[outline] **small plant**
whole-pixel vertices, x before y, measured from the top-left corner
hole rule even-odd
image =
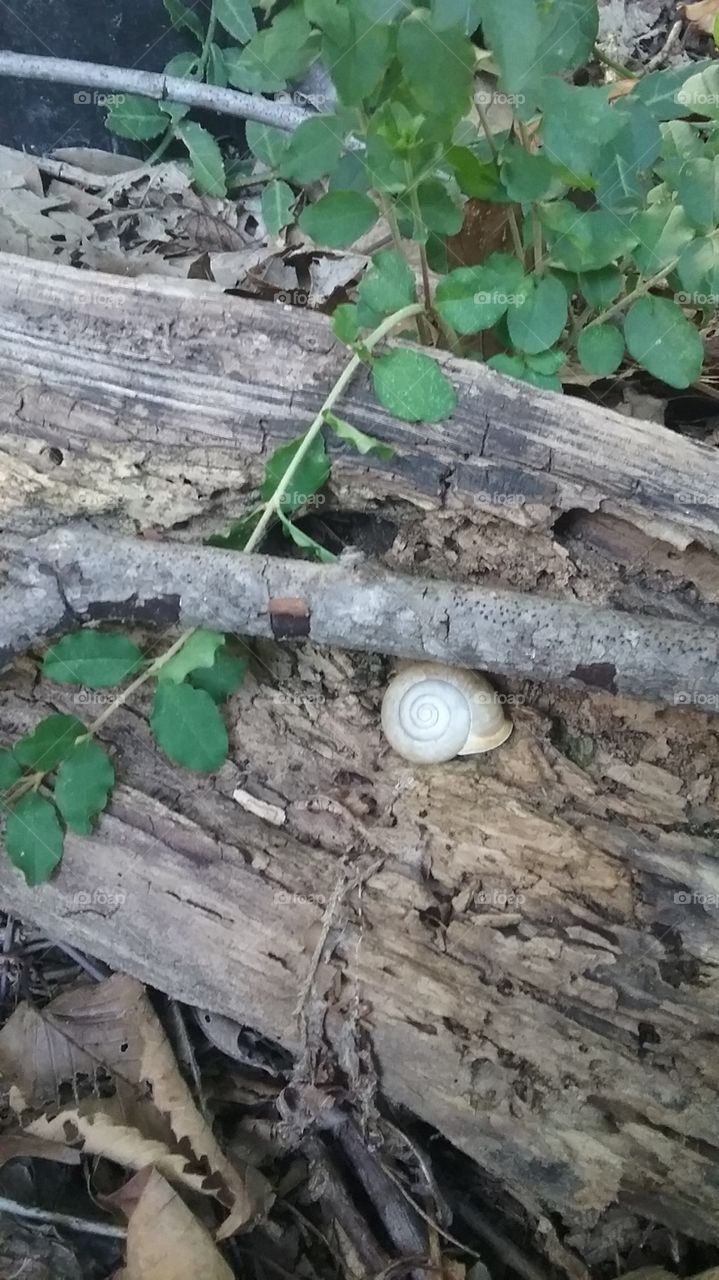
[[[596,378],[612,374],[629,358],[672,387],[685,387],[699,377],[704,357],[700,329],[719,297],[719,146],[719,64],[706,62],[597,87],[573,85],[568,77],[593,57],[598,23],[596,0],[424,0],[297,0],[277,11],[271,0],[253,9],[248,0],[213,0],[207,28],[176,0],[164,0],[175,24],[188,29],[200,48],[178,57],[167,69],[256,93],[281,94],[319,59],[330,72],[337,102],[289,134],[270,126],[247,123],[247,145],[261,168],[263,218],[271,235],[294,221],[320,247],[348,249],[384,216],[394,241],[394,256],[381,255],[360,288],[359,304],[335,317],[336,334],[355,346],[383,315],[413,296],[413,274],[401,266],[410,242],[419,247],[426,314],[418,336],[478,360],[487,340],[490,366],[541,387],[561,391],[561,372],[575,361]],[[190,148],[201,189],[218,194],[226,187],[221,152],[208,133],[186,119],[188,109],[134,98],[113,109],[107,123],[131,137],[176,136]],[[481,265],[449,270],[446,238],[460,231],[470,196],[505,205],[513,251],[490,254]],[[435,408],[447,417],[454,400],[434,371],[410,401],[394,375],[411,377],[411,355],[400,353],[374,370],[375,389],[386,408],[414,421]],[[492,96],[476,87],[478,69],[496,76],[497,90],[513,117],[501,133],[493,132],[486,109]],[[219,30],[237,43],[217,44]]]
[[[296,517],[331,474],[324,433],[386,460],[393,451],[335,415],[336,404],[360,365],[369,367],[376,396],[391,414],[406,421],[442,422],[455,411],[456,391],[437,360],[410,346],[376,352],[392,330],[482,361],[482,341],[491,340],[490,367],[543,388],[561,391],[561,372],[576,360],[590,376],[610,376],[630,357],[656,377],[679,389],[699,378],[704,356],[699,327],[715,312],[719,290],[719,63],[711,62],[600,87],[574,85],[567,77],[592,57],[597,30],[597,0],[314,0],[297,0],[276,12],[275,0],[212,0],[207,25],[179,0],[163,0],[175,25],[188,31],[197,48],[172,60],[166,72],[262,94],[283,92],[320,58],[335,83],[336,103],[289,134],[271,126],[247,124],[247,146],[263,171],[243,178],[263,186],[262,209],[269,234],[277,234],[297,216],[300,227],[318,246],[347,249],[384,218],[394,247],[376,254],[358,289],[357,300],[335,308],[334,333],[353,355],[307,433],[277,450],[267,463],[257,505],[211,542],[226,549],[254,552],[271,525],[279,525],[294,545],[326,562],[334,558],[296,523]],[[151,662],[127,636],[88,631],[65,637],[44,656],[44,676],[91,690],[131,681],[89,727],[71,715],[53,715],[0,757],[0,807],[7,812],[6,851],[32,885],[47,879],[61,859],[65,828],[87,835],[116,781],[112,763],[95,738],[112,713],[146,682],[156,682],[150,725],[159,745],[178,766],[212,772],[227,757],[228,737],[219,706],[241,685],[246,665],[224,634],[191,631]],[[159,140],[156,157],[175,139],[186,146],[200,190],[222,197],[232,181],[217,141],[178,104],[128,97],[108,114],[108,127],[133,140]],[[492,253],[478,266],[450,269],[446,240],[463,227],[465,203],[473,197],[505,206],[512,250]],[[493,133],[478,69],[492,73],[513,117],[502,133]],[[421,300],[408,248],[419,254]],[[483,47],[472,43],[481,25]]]

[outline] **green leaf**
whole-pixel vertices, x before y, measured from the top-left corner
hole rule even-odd
[[[584,369],[591,374],[608,375],[616,371],[622,361],[625,347],[624,338],[620,330],[611,324],[605,323],[586,328],[580,333],[577,345],[579,359]]]
[[[525,280],[523,267],[513,255],[497,253],[491,255],[482,266],[457,269],[440,281],[435,293],[435,308],[438,314],[461,335],[473,334],[492,327],[505,313],[510,305],[515,305],[523,293]]]
[[[229,744],[225,724],[210,693],[186,684],[159,683],[157,689],[151,717],[151,727],[158,744],[173,762],[199,772],[211,772],[220,767],[227,757]]]
[[[299,220],[300,227],[315,243],[336,249],[348,247],[369,231],[378,220],[378,209],[370,197],[358,192],[331,192],[306,209]]]
[[[119,684],[138,671],[143,663],[142,651],[126,636],[86,629],[64,637],[46,653],[42,668],[43,675],[57,683],[71,684],[90,689],[104,688]]]
[[[555,165],[561,166],[580,179],[592,174],[598,166],[602,149],[621,129],[626,120],[608,102],[608,88],[578,87],[567,83],[558,77],[549,77],[543,86],[542,95],[543,116],[542,123],[542,135],[544,154]]]
[[[32,734],[20,740],[14,748],[15,756],[21,765],[45,772],[49,772],[56,768],[72,751],[77,738],[87,733],[87,727],[76,717],[60,713],[50,715],[39,723]]]
[[[524,300],[510,307],[507,314],[508,330],[514,346],[524,353],[535,354],[553,346],[561,335],[567,322],[568,302],[567,292],[561,280],[551,275],[527,278],[523,287]]]
[[[309,184],[331,174],[339,162],[343,147],[341,128],[335,115],[317,115],[303,122],[293,133],[278,166],[281,176],[303,184]]]
[[[484,161],[467,146],[452,146],[447,153],[447,159],[454,171],[456,179],[461,191],[468,196],[484,200],[502,200],[506,198],[497,165],[494,161]]]
[[[245,133],[247,144],[254,156],[271,169],[277,168],[281,163],[289,144],[291,135],[286,131],[270,125],[263,124],[253,121],[248,121],[245,126]]]
[[[395,449],[358,429],[351,424],[330,412],[325,412],[324,417],[326,422],[340,439],[350,443],[362,456],[373,451],[384,461],[390,461],[395,455]]]
[[[540,6],[533,0],[479,0],[483,35],[500,73],[500,87],[503,92],[516,98],[516,106],[531,109],[535,104],[542,71],[537,64],[537,56],[542,36],[542,24],[540,18]],[[526,113],[522,112],[522,118],[526,118]]]
[[[475,61],[474,48],[470,40],[455,28],[439,33],[433,30],[426,16],[420,11],[415,11],[402,22],[398,32],[397,51],[404,78],[419,106],[429,114],[440,114],[458,120],[470,111],[472,104],[472,90]]]
[[[203,24],[199,15],[194,9],[187,7],[178,0],[163,0],[166,9],[170,17],[173,26],[177,28],[186,28],[191,31],[201,45],[204,38]]]
[[[544,77],[551,71],[563,73],[583,66],[591,56],[598,35],[599,15],[596,0],[550,0],[539,5],[542,27],[537,62]]]
[[[449,192],[445,183],[437,179],[432,179],[420,183],[417,189],[417,198],[423,224],[428,230],[444,236],[456,235],[461,231],[464,221],[464,209],[456,204]]]
[[[511,142],[501,152],[501,178],[510,200],[522,203],[530,203],[541,199],[547,195],[554,181],[554,173],[550,161],[543,155],[530,153],[521,145]]]
[[[569,201],[556,201],[540,206],[540,218],[546,232],[553,264],[574,271],[590,271],[614,264],[635,246],[639,237],[636,230],[609,210],[603,209],[582,212]]]
[[[184,121],[176,127],[176,134],[188,150],[192,164],[195,184],[202,193],[223,198],[227,194],[223,159],[219,145],[213,136],[201,125],[193,121]]]
[[[704,65],[704,69],[689,76],[677,91],[675,97],[677,104],[686,109],[685,114],[693,114],[712,119],[719,117],[719,63],[714,60]]]
[[[625,277],[619,269],[613,266],[608,266],[598,270],[579,273],[578,286],[581,293],[592,308],[599,310],[608,307],[618,296],[624,287]]]
[[[642,274],[649,276],[655,275],[679,255],[694,237],[694,230],[689,223],[683,209],[679,206],[668,206],[664,204],[649,207],[634,217],[631,223],[632,230],[636,232],[639,242],[633,252],[634,261]]]
[[[62,858],[64,835],[54,807],[50,802],[36,793],[31,793],[21,798],[8,817],[5,839],[6,849],[11,862],[20,870],[32,888],[48,881]]]
[[[269,236],[276,236],[288,225],[293,221],[293,210],[297,198],[291,187],[285,182],[278,180],[269,183],[263,192],[262,199],[262,216]]]
[[[659,125],[647,108],[632,96],[619,101],[612,108],[622,126],[601,150],[594,171],[598,203],[619,212],[629,212],[643,203],[652,180],[651,173],[653,165],[660,153],[662,141]]]
[[[168,116],[154,100],[133,95],[124,95],[123,100],[110,108],[106,118],[106,127],[119,136],[136,141],[145,141],[153,139],[164,133],[168,126]]]
[[[315,436],[289,484],[283,491],[281,505],[285,513],[289,514],[306,504],[324,485],[329,477],[331,467],[322,435]],[[265,503],[275,496],[280,485],[284,485],[284,475],[306,439],[303,435],[278,448],[269,459],[266,465],[260,495]]]
[[[649,73],[640,77],[632,91],[631,97],[643,103],[658,121],[673,121],[691,113],[691,108],[681,101],[681,91],[688,80],[693,76],[710,67],[710,61],[700,63],[692,62],[681,66]]]
[[[523,357],[527,367],[535,372],[545,375],[556,374],[566,362],[566,354],[561,350],[555,348],[531,355],[527,355]]]
[[[215,13],[218,20],[225,30],[241,44],[246,44],[257,32],[257,25],[250,0],[215,0]]]
[[[362,303],[373,311],[380,319],[416,302],[416,285],[414,273],[401,253],[393,250],[385,250],[373,256],[371,266],[362,279],[359,288],[359,297]]]
[[[688,219],[693,226],[701,231],[710,231],[716,228],[719,218],[719,157],[688,159],[679,171],[677,183],[677,193]]]
[[[392,30],[384,21],[371,18],[358,7],[337,11],[330,26],[325,27],[321,58],[329,69],[340,100],[346,106],[359,106],[369,98],[378,87],[390,62],[392,50]]]
[[[714,232],[709,236],[696,239],[685,248],[681,255],[677,268],[677,273],[683,287],[691,295],[683,299],[678,297],[678,301],[684,301],[700,305],[709,305],[715,308],[719,308],[719,232]]]
[[[510,376],[545,390],[550,390],[560,393],[562,392],[562,384],[556,373],[546,373],[531,367],[527,359],[517,356],[501,353],[487,360],[488,366],[500,373]]]
[[[198,668],[209,668],[213,666],[217,652],[225,643],[224,633],[207,630],[196,630],[182,647],[159,671],[159,680],[180,683],[192,672]]]
[[[481,7],[480,0],[431,0],[432,26],[437,33],[457,27],[467,35],[472,35],[477,29],[481,20]]]
[[[319,43],[300,7],[292,6],[277,14],[270,26],[258,32],[243,49],[225,50],[225,59],[231,83],[246,92],[279,92],[288,80],[297,80],[303,76],[319,52]]]
[[[247,659],[238,657],[229,651],[226,646],[216,652],[213,666],[209,668],[198,668],[190,674],[189,680],[192,685],[207,692],[216,703],[220,703],[237,691],[244,681],[249,664]]]
[[[353,151],[344,154],[330,178],[329,190],[347,190],[367,192],[370,185],[370,177],[364,152]]]
[[[660,380],[678,389],[686,388],[700,376],[703,362],[704,350],[701,338],[695,327],[686,318],[678,305],[670,300],[649,295],[634,302],[625,319],[625,339],[630,355],[644,368]]]
[[[0,804],[1,804],[4,794],[9,791],[22,776],[22,770],[12,751],[4,749],[0,750]]]
[[[80,835],[90,835],[95,819],[106,807],[109,795],[115,783],[115,771],[107,754],[95,741],[87,741],[77,745],[58,769],[54,793],[55,802],[67,826]]]
[[[457,403],[457,394],[454,387],[434,360],[419,352],[407,350],[396,350],[375,360],[372,370],[374,388],[380,402],[400,420],[412,422],[437,422],[448,418],[455,410]]]
[[[341,304],[335,308],[332,317],[332,327],[336,338],[345,345],[352,346],[357,342],[361,332],[356,304]]]
[[[296,526],[280,511],[280,520],[284,530],[297,547],[311,552],[313,556],[324,563],[335,563],[338,557],[322,546],[314,539]]]

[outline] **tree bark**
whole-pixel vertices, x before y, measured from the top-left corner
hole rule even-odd
[[[122,781],[109,812],[90,839],[68,838],[64,863],[51,884],[31,892],[5,860],[0,863],[0,904],[58,937],[187,1001],[233,1017],[301,1053],[320,1009],[325,1033],[345,1062],[358,1036],[369,1034],[384,1094],[440,1130],[547,1226],[550,1212],[580,1257],[589,1257],[612,1213],[666,1223],[673,1231],[718,1243],[719,1149],[715,1140],[719,1070],[717,1059],[719,752],[713,722],[696,707],[661,708],[602,690],[562,690],[507,676],[515,734],[492,755],[419,770],[393,756],[380,738],[379,707],[388,672],[384,657],[257,640],[251,678],[231,703],[232,759],[215,778],[202,778],[171,767],[151,744],[146,690],[102,730]],[[9,258],[0,261],[0,532],[7,548],[84,518],[105,534],[198,541],[247,508],[268,452],[307,424],[344,362],[324,317],[238,300],[204,285],[124,280]],[[385,465],[337,449],[328,502],[312,519],[340,541],[360,542],[382,568],[494,589],[541,590],[559,602],[587,602],[715,628],[719,615],[717,454],[653,424],[631,422],[586,403],[539,393],[469,363],[445,361],[461,390],[460,409],[450,425],[409,427],[386,416],[361,381],[350,393],[342,415],[397,446],[397,459]],[[34,663],[24,658],[2,680],[0,743],[12,742],[52,709],[83,713],[83,701],[103,697],[37,681]],[[317,968],[315,949],[323,928],[328,940]]]

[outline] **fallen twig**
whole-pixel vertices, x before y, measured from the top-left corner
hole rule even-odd
[[[0,49],[0,76],[69,84],[112,93],[127,92],[162,101],[170,100],[215,111],[224,114],[268,124],[292,131],[313,113],[289,103],[280,102],[258,95],[254,95],[157,73],[61,58],[22,54]]]
[[[305,640],[322,645],[435,661],[580,688],[600,689],[719,712],[719,632],[716,628],[640,615],[545,596],[396,575],[374,566],[327,566],[255,554],[245,555],[212,548],[110,536],[80,525],[20,543],[13,539],[9,583],[0,593],[0,667],[43,639],[97,620],[187,628],[195,626],[278,640]]]
[[[39,1222],[56,1225],[62,1228],[107,1237],[122,1239],[126,1238],[126,1228],[48,1210],[18,1202],[0,1195],[0,1212]]]

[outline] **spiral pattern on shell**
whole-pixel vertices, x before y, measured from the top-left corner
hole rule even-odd
[[[408,682],[399,678],[388,690],[382,707],[382,723],[385,734],[393,747],[407,759],[421,763],[439,763],[448,761],[458,754],[467,741],[471,724],[471,709],[465,693],[448,680],[433,677]]]

